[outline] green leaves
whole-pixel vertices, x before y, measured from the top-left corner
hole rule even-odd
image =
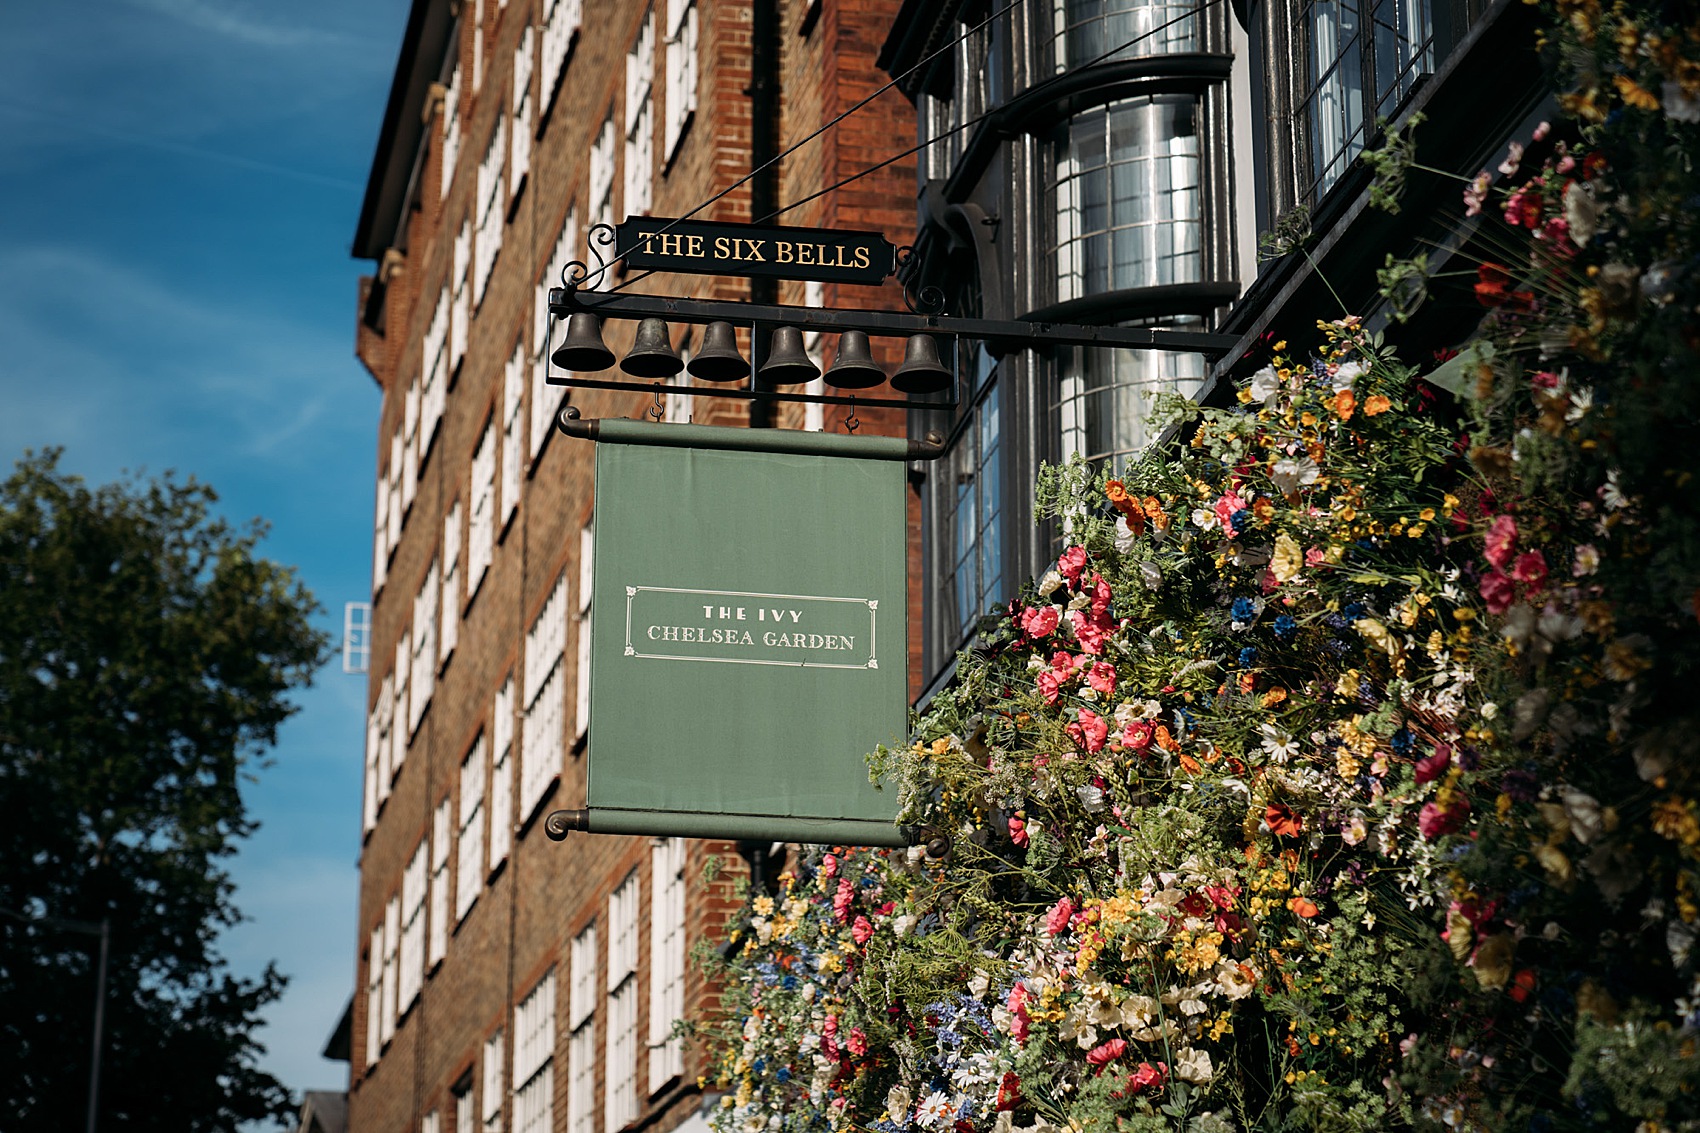
[[[26,456],[0,487],[0,808],[0,907],[27,915],[113,922],[102,1113],[140,1129],[230,1128],[239,1122],[287,1115],[289,1098],[281,1083],[253,1068],[258,1012],[281,993],[283,978],[270,969],[257,980],[233,978],[212,946],[217,933],[240,920],[221,861],[253,827],[238,785],[294,709],[287,694],[306,683],[325,654],[326,638],[308,623],[317,606],[291,569],[256,555],[263,524],[236,529],[212,514],[216,493],[195,481],[129,481],[91,489],[58,469],[58,451]],[[82,941],[8,919],[0,925],[0,1012],[23,1054],[0,1097],[21,1128],[68,1128],[82,1121],[93,971]]]

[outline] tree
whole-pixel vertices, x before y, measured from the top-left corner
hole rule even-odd
[[[286,1120],[292,1102],[284,1085],[256,1067],[258,1013],[281,994],[285,979],[270,966],[255,980],[230,974],[216,947],[219,932],[240,920],[224,861],[255,828],[239,788],[291,712],[290,690],[304,686],[325,654],[327,638],[308,623],[317,606],[292,569],[256,555],[264,523],[234,528],[211,513],[217,494],[195,480],[126,481],[92,489],[58,468],[59,451],[25,455],[0,488],[0,886],[0,1109],[10,1130],[80,1129],[86,1109],[95,990],[96,939],[67,930],[66,921],[109,922],[111,942],[101,1072],[101,1130],[227,1130],[256,1119]]]

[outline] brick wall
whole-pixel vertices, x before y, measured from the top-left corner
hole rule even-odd
[[[514,1006],[552,966],[558,977],[552,1131],[568,1130],[568,957],[573,937],[592,920],[606,925],[609,892],[633,869],[639,878],[639,1118],[662,1133],[694,1110],[701,1057],[688,1049],[680,1083],[652,1098],[642,1051],[648,1019],[651,876],[649,839],[575,835],[558,844],[542,837],[540,815],[584,803],[583,756],[570,750],[577,650],[570,632],[563,659],[568,731],[562,774],[531,814],[512,814],[513,844],[505,863],[480,883],[477,901],[449,935],[446,954],[372,1067],[366,1065],[367,1002],[368,942],[441,800],[459,806],[461,763],[481,735],[493,735],[496,691],[522,667],[522,643],[563,569],[576,610],[580,530],[592,516],[592,446],[554,433],[535,462],[525,456],[517,511],[498,531],[488,576],[439,615],[460,618],[458,646],[436,677],[434,693],[362,852],[349,1126],[357,1133],[412,1133],[427,1114],[441,1111],[443,1133],[453,1130],[453,1088],[468,1076],[478,1087],[483,1042],[500,1029],[512,1067]],[[622,127],[626,57],[642,19],[660,20],[666,1],[584,0],[583,21],[558,99],[534,142],[527,185],[513,208],[486,294],[470,320],[465,359],[447,393],[441,427],[420,468],[417,493],[374,605],[371,704],[391,666],[395,644],[411,625],[415,595],[442,547],[443,519],[457,501],[470,506],[472,461],[487,421],[501,413],[503,368],[518,341],[533,355],[532,300],[564,217],[575,205],[582,230],[588,210],[588,152],[609,110]],[[355,349],[385,391],[375,442],[384,469],[441,288],[453,269],[453,244],[463,218],[474,211],[475,171],[499,117],[511,110],[512,57],[528,25],[541,26],[544,0],[462,0],[460,153],[450,193],[440,195],[441,110],[427,126],[419,195],[395,244],[407,252],[384,271],[382,335],[360,324]],[[676,156],[661,152],[666,77],[656,83],[654,215],[680,215],[749,172],[750,7],[747,0],[699,0],[698,109]],[[874,60],[898,0],[820,4],[784,0],[781,4],[782,146],[811,132],[880,84]],[[912,108],[892,92],[782,163],[780,202],[794,201],[909,144],[914,132]],[[900,244],[913,229],[914,164],[908,160],[780,218],[786,223],[880,230]],[[690,845],[686,868],[688,938],[714,932],[731,912],[739,859],[730,845],[698,842]],[[747,298],[746,280],[656,275],[635,284],[636,289],[719,299]],[[612,392],[575,391],[572,398],[586,416],[637,416],[644,399]],[[901,307],[891,284],[884,289],[827,287],[828,306]],[[697,422],[743,424],[744,402],[698,399]],[[709,220],[748,220],[750,195],[744,185],[700,214]],[[687,969],[687,1005],[697,1013],[713,1005],[715,992]],[[483,77],[479,91],[471,91],[474,16],[482,13]],[[863,428],[900,435],[904,424],[896,414],[862,411]],[[710,887],[698,881],[711,854],[731,867]],[[610,323],[607,342],[619,354],[629,342],[631,324]],[[615,214],[622,217],[624,146],[616,145]],[[598,1058],[604,1050],[605,1003],[597,1008]],[[500,1127],[515,1129],[514,1100],[506,1098]],[[781,302],[802,302],[802,285],[786,284]],[[800,425],[801,410],[787,406],[780,423]],[[517,717],[513,721],[517,759],[525,760]],[[528,369],[524,422],[534,395]],[[367,280],[358,299],[363,312],[373,283]]]

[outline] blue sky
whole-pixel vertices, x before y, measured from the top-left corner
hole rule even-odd
[[[274,525],[264,551],[298,567],[324,607],[323,626],[340,635],[343,602],[368,598],[377,387],[352,356],[356,277],[371,266],[350,259],[348,251],[406,15],[404,0],[300,0],[287,6],[235,0],[94,0],[83,3],[9,4],[0,9],[0,449],[7,466],[27,449],[64,445],[63,467],[100,483],[127,469],[191,473],[216,487],[232,520],[263,516]],[[352,987],[365,679],[342,674],[339,662],[320,674],[247,797],[262,826],[234,864],[238,904],[252,919],[223,942],[234,969],[250,975],[274,958],[292,983],[259,1037],[270,1048],[262,1063],[294,1090],[345,1086],[347,1068],[318,1054]]]

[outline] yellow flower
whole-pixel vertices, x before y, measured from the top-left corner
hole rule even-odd
[[[1284,531],[1276,536],[1270,569],[1277,584],[1285,583],[1298,574],[1303,564],[1303,550],[1290,534]]]

